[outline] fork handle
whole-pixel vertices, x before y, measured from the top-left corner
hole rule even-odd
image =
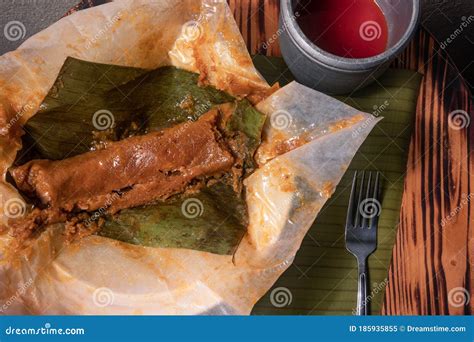
[[[364,261],[358,263],[358,285],[357,308],[357,315],[368,315],[368,311],[367,306],[368,308],[367,297],[367,292],[368,274],[366,260],[362,260]]]

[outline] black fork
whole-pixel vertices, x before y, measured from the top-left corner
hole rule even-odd
[[[368,279],[367,260],[368,256],[376,250],[377,244],[377,233],[378,219],[381,211],[380,194],[380,176],[379,172],[373,173],[369,171],[367,181],[365,171],[363,171],[360,180],[360,185],[358,185],[358,172],[356,171],[354,175],[351,191],[347,215],[345,231],[346,249],[357,258],[358,266],[358,282],[357,315],[368,315],[367,290]]]

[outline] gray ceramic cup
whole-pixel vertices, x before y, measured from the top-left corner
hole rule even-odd
[[[296,79],[301,83],[314,89],[330,94],[345,94],[361,88],[371,83],[387,69],[391,61],[404,49],[417,29],[420,12],[420,0],[376,0],[386,18],[388,26],[388,48],[381,54],[367,58],[345,58],[334,55],[323,50],[310,41],[301,30],[296,20],[298,14],[294,12],[299,3],[303,4],[309,0],[281,0],[280,24],[280,44],[283,57]]]

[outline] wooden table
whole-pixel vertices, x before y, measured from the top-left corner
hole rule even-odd
[[[469,120],[474,120],[473,104],[465,84],[443,50],[423,29],[418,34],[402,55],[394,63],[394,67],[416,70],[425,76],[421,86],[416,117],[416,126],[411,143],[399,226],[390,269],[384,304],[383,313],[391,315],[469,314],[474,313],[474,301],[469,301],[474,293],[473,269],[474,261],[474,182],[473,157],[474,123],[469,125]],[[228,0],[230,6],[250,52],[280,57],[278,39],[279,0]],[[92,6],[96,1],[85,0],[76,9]],[[263,43],[269,47],[264,50]],[[458,122],[452,118],[464,120]]]

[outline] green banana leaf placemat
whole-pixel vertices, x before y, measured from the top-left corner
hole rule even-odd
[[[384,118],[374,129],[356,155],[334,194],[324,206],[304,240],[294,262],[262,299],[255,306],[252,314],[287,315],[348,315],[353,314],[356,306],[357,284],[357,268],[356,259],[345,249],[344,230],[346,213],[352,179],[354,170],[378,170],[382,173],[383,191],[382,209],[379,221],[377,250],[369,259],[369,285],[368,292],[371,308],[371,314],[379,314],[383,301],[391,255],[399,220],[399,215],[410,140],[414,122],[418,92],[422,75],[409,70],[389,69],[384,75],[370,86],[355,93],[349,97],[341,96],[337,98],[358,109]],[[282,59],[273,57],[254,56],[254,64],[271,85],[277,81],[283,86],[294,79]]]

